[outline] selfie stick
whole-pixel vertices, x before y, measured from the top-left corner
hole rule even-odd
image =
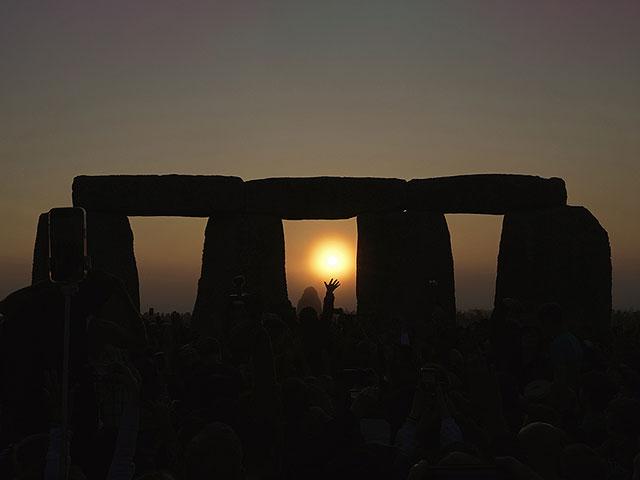
[[[61,290],[65,297],[64,332],[63,353],[62,388],[61,409],[62,407],[61,418],[61,436],[60,475],[60,480],[66,480],[68,471],[67,459],[68,451],[68,403],[69,381],[69,354],[70,332],[71,306],[71,298],[78,290],[77,284],[66,284],[61,286]]]
[[[51,281],[60,285],[61,292],[65,297],[65,305],[63,335],[63,360],[61,394],[61,443],[59,465],[59,480],[66,480],[68,476],[69,424],[69,360],[70,338],[71,308],[71,297],[79,291],[78,283],[83,280],[90,265],[90,260],[87,254],[86,231],[86,212],[80,207],[51,208],[48,214],[49,272],[49,277]],[[60,266],[74,260],[75,253],[82,255],[82,269],[76,268],[81,265],[70,264],[67,269],[60,270]],[[82,240],[82,246],[72,241],[70,235],[75,233],[79,234],[77,238]]]

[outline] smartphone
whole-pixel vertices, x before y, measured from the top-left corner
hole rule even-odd
[[[52,208],[48,214],[49,258],[49,277],[52,282],[57,283],[69,284],[78,283],[85,279],[89,264],[87,255],[86,234],[86,216],[84,208],[74,207]]]

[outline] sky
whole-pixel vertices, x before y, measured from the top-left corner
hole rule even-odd
[[[71,182],[75,175],[174,173],[236,175],[246,180],[282,176],[373,176],[409,179],[476,173],[514,173],[562,177],[566,180],[569,204],[586,206],[608,231],[612,247],[614,308],[640,308],[640,1],[577,0],[305,1],[83,1],[53,2],[6,0],[0,3],[0,219],[0,297],[29,283],[37,216],[53,207],[71,205]],[[143,309],[191,311],[199,272],[205,219],[132,217]],[[453,243],[458,308],[488,308],[492,302],[501,217],[447,215]],[[288,280],[292,302],[307,284],[324,287],[315,272],[303,269],[318,239],[338,235],[355,250],[354,219],[336,223],[285,222]],[[343,287],[336,292],[338,303],[352,306],[353,278],[345,272]]]

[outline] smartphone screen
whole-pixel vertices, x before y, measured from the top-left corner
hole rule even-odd
[[[49,211],[49,269],[50,279],[56,283],[76,283],[81,281],[85,278],[86,238],[86,225],[84,209],[76,207],[54,208]]]

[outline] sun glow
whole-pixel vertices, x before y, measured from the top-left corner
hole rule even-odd
[[[313,271],[322,276],[345,274],[354,268],[355,262],[355,254],[345,241],[338,239],[326,239],[318,242],[312,250],[311,261],[311,267]]]

